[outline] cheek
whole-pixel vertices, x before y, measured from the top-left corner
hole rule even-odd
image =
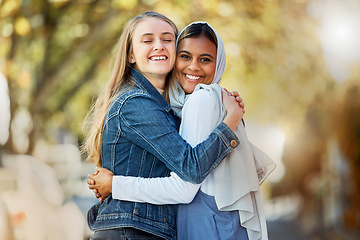
[[[133,54],[137,61],[146,61],[148,57],[148,53],[151,51],[151,47],[145,45],[139,44],[133,46]]]
[[[203,83],[207,84],[210,84],[213,80],[215,76],[215,70],[216,66],[212,66],[214,67],[209,67],[208,71],[207,69],[207,74],[206,81]]]
[[[138,49],[141,47],[139,46],[135,43],[133,43],[131,49],[131,53],[133,57],[137,57],[138,55]]]
[[[136,62],[141,61],[141,54],[139,54],[139,48],[136,48],[136,51],[135,48],[132,54],[133,57]]]
[[[179,58],[177,58],[175,64],[175,72],[176,74],[180,74],[180,73],[184,68],[184,63],[181,59],[180,61]]]
[[[176,50],[175,45],[172,47],[168,47],[168,51],[171,59],[175,62],[176,58]]]
[[[179,71],[175,68],[174,73],[174,75],[178,82],[181,82],[181,72]]]

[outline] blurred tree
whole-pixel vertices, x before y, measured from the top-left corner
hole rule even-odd
[[[107,1],[96,0],[88,1],[48,1],[34,0],[30,1],[8,0],[2,2],[1,8],[2,16],[2,41],[0,54],[4,57],[2,70],[8,78],[10,91],[12,120],[16,120],[16,115],[28,116],[28,121],[18,121],[29,126],[16,136],[17,140],[29,137],[28,144],[14,144],[15,139],[12,132],[6,147],[11,152],[23,151],[29,153],[33,151],[37,139],[47,137],[47,141],[56,142],[54,131],[58,129],[68,129],[81,139],[81,124],[93,98],[97,95],[107,78],[110,52],[115,43],[125,21],[140,12],[150,9],[164,13],[174,20],[181,29],[186,23],[197,20],[208,20],[222,35],[226,44],[228,59],[228,64],[223,86],[239,90],[248,104],[248,116],[259,120],[280,122],[287,130],[292,131],[294,122],[300,122],[305,115],[307,106],[312,103],[315,96],[322,95],[327,91],[328,80],[319,46],[314,35],[315,22],[306,14],[306,2],[302,1],[291,2],[283,1],[205,1],[201,0],[195,1],[123,1],[119,0]],[[16,145],[23,145],[22,149],[17,149]]]
[[[360,207],[358,203],[360,202],[360,176],[359,172],[360,168],[360,84],[359,80],[360,78],[359,63],[354,68],[354,70],[348,82],[342,87],[337,95],[336,103],[332,113],[334,117],[332,123],[332,127],[334,130],[334,136],[339,143],[340,147],[348,162],[349,170],[349,174],[343,187],[345,191],[345,196],[343,196],[347,204],[343,217],[346,226],[354,230],[360,228]]]
[[[91,98],[98,94],[96,82],[106,77],[108,66],[109,53],[115,43],[125,21],[134,15],[130,10],[135,7],[128,1],[50,1],[34,0],[30,1],[8,0],[1,3],[1,23],[2,33],[1,42],[2,70],[7,77],[10,91],[12,122],[11,133],[6,146],[7,151],[15,153],[20,152],[32,153],[38,139],[47,138],[47,141],[56,142],[54,131],[59,128],[67,129],[81,137],[81,123],[91,103]],[[147,4],[140,4],[136,10],[141,11],[147,8]],[[30,139],[22,144],[15,144],[21,138]],[[95,88],[90,88],[87,82],[95,83]],[[24,121],[15,121],[18,114]],[[14,126],[15,122],[26,127]],[[24,129],[22,133],[13,128]],[[20,111],[27,114],[19,115]]]

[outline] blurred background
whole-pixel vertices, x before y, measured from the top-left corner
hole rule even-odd
[[[97,201],[87,187],[86,176],[94,170],[94,165],[85,161],[79,150],[84,138],[82,130],[84,118],[108,78],[109,62],[113,48],[122,30],[123,24],[130,18],[146,10],[154,10],[167,16],[175,22],[180,30],[190,22],[200,20],[208,21],[220,34],[225,42],[227,65],[222,86],[239,92],[246,104],[246,125],[249,139],[272,157],[277,164],[277,168],[262,186],[270,240],[296,239],[360,239],[360,6],[360,0],[127,0],[0,0],[0,239],[13,240],[87,239],[92,235],[86,224],[86,211]]]

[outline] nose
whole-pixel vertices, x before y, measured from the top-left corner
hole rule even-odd
[[[164,49],[164,47],[161,41],[160,40],[156,40],[154,43],[153,50],[160,50]]]
[[[189,64],[188,66],[189,70],[196,71],[200,69],[199,63],[198,63],[197,59],[194,58]]]

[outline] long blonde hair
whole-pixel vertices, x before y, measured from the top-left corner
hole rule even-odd
[[[94,163],[98,166],[101,166],[101,154],[102,132],[103,126],[107,111],[114,97],[126,82],[130,82],[130,76],[131,64],[129,61],[129,57],[132,52],[132,41],[134,29],[138,23],[150,17],[158,18],[166,22],[173,27],[176,37],[178,33],[176,25],[169,19],[163,15],[155,12],[147,11],[129,20],[125,25],[116,47],[112,61],[110,78],[105,87],[98,97],[95,103],[91,108],[85,120],[85,141],[81,151],[87,154],[87,160]]]

